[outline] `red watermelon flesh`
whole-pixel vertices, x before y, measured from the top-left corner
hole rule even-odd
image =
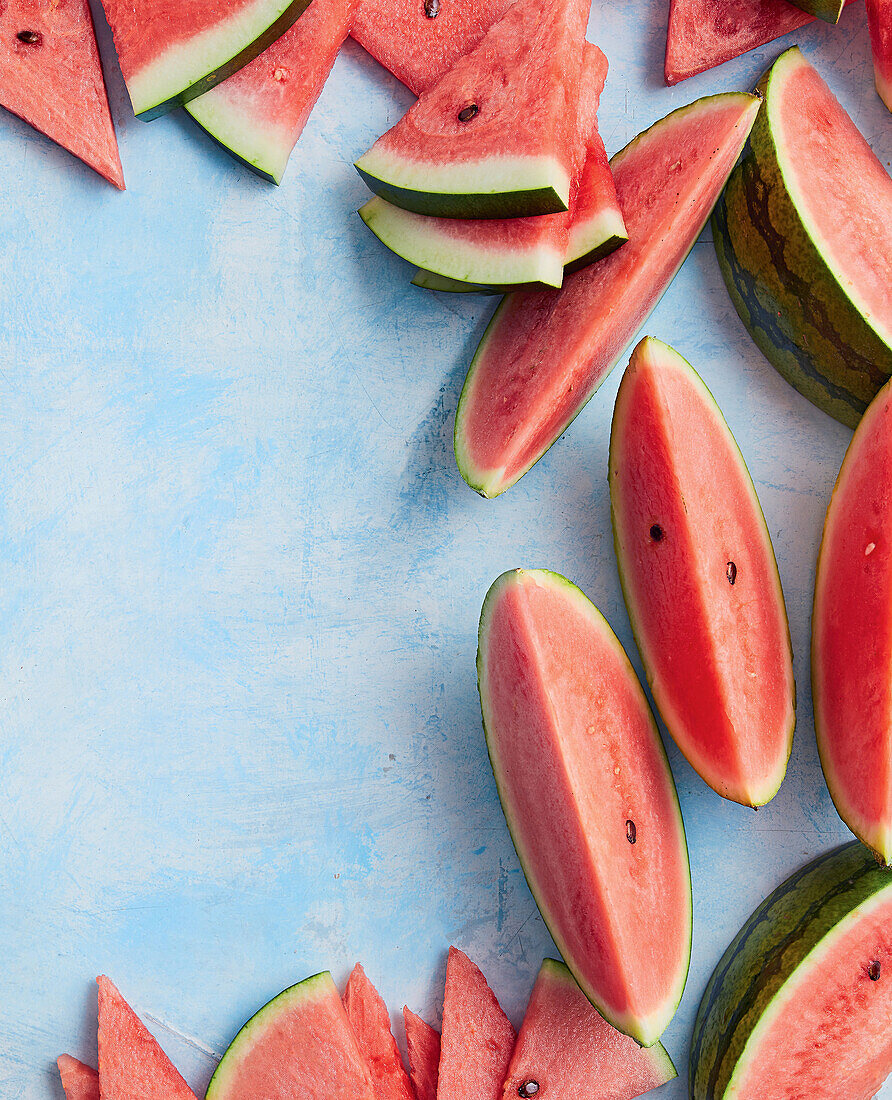
[[[0,104],[85,162],[118,188],[124,190],[124,181],[88,0],[57,0],[56,4],[40,0],[10,0],[0,6]]]
[[[447,965],[437,1096],[438,1100],[500,1100],[501,1090],[517,1035],[479,968],[460,950],[450,947]]]
[[[376,1100],[415,1100],[410,1080],[403,1066],[399,1051],[391,1031],[389,1014],[383,1000],[368,978],[360,964],[356,964],[348,980],[343,999],[345,1009],[361,1050],[369,1067],[374,1085]]]
[[[415,1092],[416,1100],[437,1100],[437,1091],[441,1046],[440,1034],[432,1027],[405,1006],[403,1011],[412,1082]]]
[[[57,1063],[66,1100],[100,1100],[99,1075],[95,1070],[69,1055],[59,1056]]]
[[[563,963],[546,958],[542,964],[534,986],[503,1087],[503,1100],[516,1100],[517,1096],[534,1095],[546,1100],[583,1097],[587,1100],[632,1100],[676,1077],[677,1073],[665,1049],[658,1043],[643,1049],[631,1038],[611,1027],[589,1002]],[[537,1087],[530,1094],[530,1083]]]
[[[97,978],[99,989],[99,1075],[102,1100],[195,1100],[194,1095],[154,1038],[107,976]]]
[[[884,103],[892,112],[892,0],[867,0],[867,10],[874,64],[876,90]]]

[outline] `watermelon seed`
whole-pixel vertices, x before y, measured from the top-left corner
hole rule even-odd
[[[626,836],[629,843],[635,845],[637,838],[637,829],[635,823],[630,819],[626,821]]]
[[[869,979],[875,982],[880,979],[881,969],[881,964],[879,960],[875,960],[870,963],[867,971]]]
[[[733,561],[727,562],[726,574],[728,581],[732,586],[735,584],[737,577],[737,569],[736,565]]]
[[[439,14],[440,6],[440,0],[425,0],[424,7],[425,13],[427,17],[433,19]]]
[[[518,1095],[523,1098],[535,1096],[539,1090],[539,1083],[533,1080],[528,1080],[521,1085],[518,1090]]]
[[[27,30],[18,32],[17,37],[19,41],[29,45],[40,45],[42,42],[42,36],[39,32]]]
[[[459,121],[464,122],[470,121],[472,119],[479,113],[479,106],[475,103],[471,103],[463,108],[458,114]]]
[[[658,542],[662,541],[664,534],[662,527],[656,524],[654,524],[650,529],[650,536],[653,541]]]

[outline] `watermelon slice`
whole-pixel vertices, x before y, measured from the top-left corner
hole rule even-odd
[[[689,364],[668,345],[647,337],[635,349],[618,391],[610,441],[609,478],[615,544],[621,582],[633,630],[657,707],[675,741],[695,770],[722,796],[749,806],[763,805],[775,795],[786,772],[795,721],[795,694],[790,637],[783,594],[770,537],[746,464],[711,394]]]
[[[261,1009],[244,1025],[224,1054],[208,1086],[206,1100],[316,1100],[376,1100],[370,1075],[331,975],[323,972],[287,989]]]
[[[892,878],[860,843],[853,842],[824,855],[786,880],[754,913],[722,957],[706,988],[695,1024],[689,1074],[691,1100],[761,1100],[800,1097],[809,1100],[870,1100],[892,1068]]]
[[[506,1074],[515,1042],[516,1034],[479,968],[460,950],[450,946],[447,966],[437,1096],[438,1100],[501,1100],[501,1086]]]
[[[874,65],[876,89],[884,104],[892,112],[892,0],[867,0],[867,11]]]
[[[403,1011],[412,1082],[414,1088],[416,1100],[436,1100],[441,1046],[440,1034],[432,1027],[405,1006]]]
[[[371,1073],[376,1100],[416,1100],[409,1078],[403,1066],[399,1051],[391,1031],[389,1014],[383,1000],[369,980],[360,964],[356,964],[348,980],[343,999],[346,1012]]]
[[[88,0],[69,0],[65,3],[47,3],[40,0],[8,0],[0,6],[0,104],[85,162],[118,188],[124,190],[124,181]]]
[[[644,1050],[632,1039],[611,1027],[591,1005],[563,963],[545,958],[538,974],[522,1024],[503,1089],[504,1099],[537,1096],[544,1098],[584,1097],[588,1100],[631,1100],[675,1078],[678,1073],[660,1042]]]
[[[588,0],[518,0],[471,53],[460,59],[433,87],[423,93],[404,118],[355,163],[370,189],[397,207],[432,216],[464,218],[510,218],[552,213],[568,209],[582,57],[582,43],[588,16]]]
[[[570,222],[567,252],[565,259],[565,274],[578,270],[605,257],[627,242],[628,236],[612,172],[598,127],[596,125],[590,132],[585,162],[573,200],[573,214]]]
[[[154,1038],[107,977],[101,975],[97,980],[99,988],[99,1075],[102,1100],[155,1100],[196,1100],[194,1095]]]
[[[832,24],[838,23],[847,0],[792,0],[795,5],[809,14]]]
[[[306,8],[310,0],[230,0],[223,6],[216,0],[191,0],[185,9],[178,9],[163,0],[102,0],[135,115],[149,121],[211,89],[250,62],[288,30]]]
[[[357,0],[313,0],[305,14],[283,36],[252,62],[221,84],[186,104],[186,110],[223,148],[262,177],[276,184],[280,183],[290,156],[329,75],[339,50],[349,32]]]
[[[758,111],[759,99],[745,93],[727,93],[701,99],[656,123],[612,159],[611,168],[631,241],[599,263],[567,276],[561,291],[510,293],[497,309],[471,364],[456,414],[455,449],[460,472],[468,483],[484,496],[496,496],[516,482],[563,432],[599,386],[666,289],[699,234],[741,150]]]
[[[603,617],[577,587],[553,572],[516,570],[499,578],[490,589],[481,613],[477,669],[485,733],[501,803],[527,880],[556,944],[585,994],[608,1021],[643,1045],[653,1045],[672,1018],[685,985],[691,945],[691,883],[685,834],[672,775],[646,698],[622,647]]]
[[[66,1100],[100,1100],[99,1075],[95,1070],[69,1055],[65,1054],[60,1056],[57,1060],[57,1064]]]

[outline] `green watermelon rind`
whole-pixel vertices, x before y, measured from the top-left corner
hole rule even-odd
[[[872,398],[892,373],[892,332],[887,339],[868,321],[820,249],[815,236],[797,207],[785,181],[783,152],[773,117],[773,105],[783,94],[784,75],[794,67],[808,63],[797,46],[785,52],[764,75],[757,89],[765,99],[742,157],[732,173],[713,214],[714,243],[722,274],[736,310],[759,349],[789,383],[826,413],[854,428]]]
[[[794,4],[807,13],[828,23],[837,24],[845,6],[846,0],[791,0]]]
[[[722,956],[706,987],[695,1022],[689,1068],[690,1100],[717,1100],[733,1094],[734,1081],[758,1055],[759,1041],[786,1000],[795,993],[797,983],[807,977],[809,968],[847,929],[847,918],[860,919],[872,900],[887,900],[892,889],[892,877],[859,841],[853,841],[821,856],[791,876],[757,908]]]
[[[412,285],[428,290],[444,293],[474,293],[492,296],[503,293],[499,288],[492,286],[486,286],[453,279],[419,268],[412,279]]]
[[[651,1047],[657,1042],[676,1012],[684,991],[690,966],[692,942],[693,893],[685,828],[676,786],[667,755],[650,707],[633,667],[621,643],[605,617],[579,587],[561,574],[547,570],[514,569],[504,573],[493,582],[484,600],[478,632],[477,683],[481,706],[484,736],[498,794],[512,841],[531,893],[553,940],[578,985],[593,1006],[611,1026],[633,1038],[643,1047]],[[501,594],[502,589],[521,576],[531,576],[561,591],[580,608],[611,643],[623,672],[638,686],[644,711],[649,715],[655,742],[664,765],[668,786],[671,791],[687,868],[688,901],[687,912],[688,937],[686,958],[674,990],[660,1014],[646,1020],[620,1019],[610,1014],[598,1000],[596,992],[585,985],[582,975],[578,974],[555,921],[549,912],[547,903],[528,868],[525,855],[515,840],[516,831],[506,794],[499,779],[500,771],[486,720],[485,669],[485,627],[489,618],[489,610]]]
[[[237,112],[213,101],[212,96],[203,96],[186,104],[184,109],[217,145],[256,174],[270,183],[280,184],[292,152],[292,142],[280,140],[275,132],[264,127],[247,113]]]

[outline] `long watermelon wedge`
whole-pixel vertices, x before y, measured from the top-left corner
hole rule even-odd
[[[99,1075],[95,1070],[69,1055],[65,1054],[60,1056],[57,1060],[57,1064],[66,1100],[100,1100]]]
[[[0,104],[85,162],[118,188],[124,190],[124,180],[88,1],[78,0],[52,4],[33,0],[12,0],[0,5]]]
[[[892,0],[867,0],[867,11],[874,65],[876,90],[884,104],[892,111]]]
[[[589,0],[518,0],[489,31],[476,49],[459,60],[435,85],[422,94],[405,116],[356,162],[357,169],[372,191],[397,207],[430,216],[464,218],[511,218],[553,213],[569,209],[583,43]]]
[[[416,1100],[436,1100],[437,1092],[441,1046],[441,1035],[432,1027],[405,1006],[403,1012],[412,1083],[415,1093]]]
[[[836,98],[798,48],[783,53],[758,84],[765,100],[743,158],[732,174],[713,218],[715,245],[722,273],[737,311],[761,351],[791,384],[828,414],[854,427],[867,405],[892,372],[892,179]]]
[[[404,1069],[398,1047],[391,1031],[389,1014],[382,998],[370,981],[361,965],[357,963],[348,980],[343,999],[345,1010],[371,1074],[376,1100],[416,1100],[409,1077]]]
[[[113,34],[116,50],[135,114],[145,120],[153,119],[209,90],[249,63],[288,30],[306,8],[310,0],[229,0],[224,6],[215,0],[192,0],[182,9],[153,0],[101,0]]]
[[[728,93],[705,98],[672,113],[635,139],[610,162],[630,242],[599,263],[567,276],[560,292],[512,293],[501,302],[478,348],[465,381],[456,416],[454,453],[465,482],[487,497],[497,496],[513,484],[537,461],[568,426],[608,374],[668,286],[698,236],[738,156],[758,112],[759,100],[748,94]]]
[[[678,1073],[660,1042],[644,1050],[632,1039],[611,1027],[587,1000],[567,967],[561,962],[546,958],[542,964],[529,1001],[503,1088],[504,1100],[525,1097],[561,1098],[584,1097],[588,1100],[632,1100],[675,1078]]]
[[[687,846],[674,783],[651,711],[627,656],[606,621],[579,589],[555,573],[518,570],[499,577],[487,595],[479,622],[478,679],[486,740],[506,820],[532,892],[558,948],[581,988],[606,1020],[645,1046],[655,1043],[675,1012],[686,981],[691,941],[691,893]]]
[[[795,688],[787,614],[771,540],[747,467],[713,397],[689,364],[668,345],[647,337],[637,345],[618,391],[610,440],[609,479],[615,544],[621,582],[633,630],[654,699],[672,736],[696,771],[722,796],[751,807],[763,805],[775,795],[786,772],[795,721]]]
[[[892,878],[856,841],[824,855],[793,875],[758,907],[722,957],[707,986],[697,1015],[690,1058],[690,1097],[695,1100],[759,1100],[800,1097],[810,1100],[870,1100],[892,1068]]]
[[[349,32],[356,6],[356,0],[313,0],[305,14],[284,35],[253,61],[221,84],[186,104],[186,110],[223,148],[262,177],[274,183],[280,183],[290,156],[329,75],[339,50]]]

